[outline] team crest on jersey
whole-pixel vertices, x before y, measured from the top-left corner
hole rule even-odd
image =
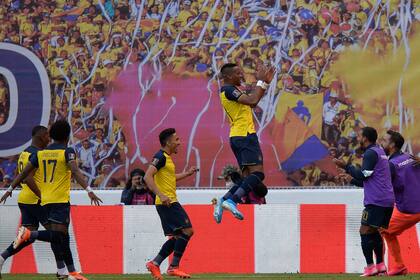
[[[241,92],[237,89],[236,89],[232,92],[235,97],[238,97],[243,93]]]
[[[158,158],[153,158],[151,165],[156,166],[158,164],[159,160]]]

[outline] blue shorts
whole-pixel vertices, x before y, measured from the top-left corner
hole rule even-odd
[[[238,136],[230,137],[230,145],[240,167],[242,168],[246,166],[261,165],[263,164],[263,156],[260,147],[257,135],[255,133],[245,136]]]
[[[48,222],[47,216],[44,207],[39,204],[28,204],[18,203],[19,208],[20,208],[22,218],[22,226],[28,226],[37,227],[40,225],[38,224],[46,225]]]
[[[182,206],[177,202],[171,204],[171,206],[160,205],[156,205],[156,208],[159,215],[164,233],[167,236],[172,236],[180,234],[182,229],[191,228],[192,225],[188,216],[186,212]]]
[[[68,225],[70,222],[70,203],[50,203],[52,204],[48,204],[44,205],[45,210],[47,215],[48,222],[51,223]]]
[[[383,207],[375,205],[366,205],[364,211],[363,209],[361,224],[364,225],[370,226],[376,228],[388,228],[389,224],[393,211],[393,207]]]

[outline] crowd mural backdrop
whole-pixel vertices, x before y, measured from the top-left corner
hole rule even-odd
[[[201,171],[181,185],[188,187],[221,187],[225,183],[217,179],[226,164],[235,163],[228,141],[229,125],[218,98],[221,82],[218,69],[226,62],[235,62],[243,68],[246,79],[242,89],[249,92],[256,83],[255,73],[261,64],[270,64],[276,67],[277,73],[266,94],[253,112],[264,156],[266,184],[272,187],[345,186],[349,180],[333,165],[332,158],[342,158],[353,164],[361,164],[363,151],[358,146],[358,137],[363,126],[375,126],[381,135],[388,129],[400,130],[407,140],[404,150],[415,154],[420,152],[420,102],[418,96],[420,69],[420,0],[394,0],[326,1],[312,0],[196,0],[0,0],[0,186],[6,186],[15,175],[17,154],[30,143],[30,129],[37,124],[47,125],[58,119],[65,118],[72,124],[70,144],[77,150],[79,164],[87,178],[98,188],[123,187],[130,170],[137,167],[145,169],[153,154],[159,150],[158,133],[164,128],[175,127],[182,140],[180,152],[174,158],[179,170],[195,164]]]

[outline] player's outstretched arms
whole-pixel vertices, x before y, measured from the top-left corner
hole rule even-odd
[[[91,200],[91,204],[98,206],[103,202],[93,191],[91,187],[89,186],[79,168],[78,168],[76,160],[72,160],[68,162],[68,163],[72,173],[77,183],[81,185],[88,193],[88,195]]]

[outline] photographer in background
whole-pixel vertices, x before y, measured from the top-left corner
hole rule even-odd
[[[122,193],[121,199],[121,203],[123,203],[126,205],[155,205],[155,196],[147,187],[144,181],[144,177],[145,173],[142,169],[134,169],[130,174],[130,178],[127,183],[125,188]]]

